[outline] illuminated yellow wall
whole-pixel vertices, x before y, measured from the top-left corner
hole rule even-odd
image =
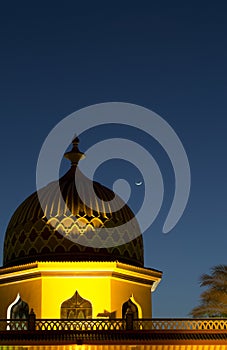
[[[115,312],[117,318],[122,318],[122,304],[132,296],[138,305],[139,313],[139,317],[147,318],[151,318],[151,288],[153,283],[159,283],[162,274],[150,269],[139,268],[116,262],[55,262],[45,263],[37,263],[15,268],[2,269],[0,276],[0,298],[1,302],[0,313],[0,318],[6,318],[7,307],[14,301],[18,293],[20,293],[21,298],[29,304],[30,309],[33,308],[36,314],[37,318],[60,318],[60,312],[61,304],[73,296],[77,290],[81,297],[91,302],[92,306],[92,317],[97,319],[97,315],[105,310],[109,312]]]
[[[21,299],[28,303],[30,308],[33,308],[36,312],[37,316],[41,316],[41,283],[42,283],[40,278],[35,278],[31,280],[20,281],[2,284],[0,284],[0,318],[5,319],[7,314],[7,310],[9,306],[16,298],[19,292]]]
[[[108,277],[99,278],[73,277],[75,278],[67,277],[54,277],[44,277],[42,280],[42,318],[60,318],[60,309],[62,302],[72,297],[77,290],[81,297],[91,302],[92,306],[92,317],[96,318],[98,313],[103,312],[104,309],[110,310],[110,282]]]
[[[117,318],[122,318],[122,313],[120,306],[132,296],[133,296],[134,300],[131,300],[137,305],[138,304],[138,310],[140,305],[142,316],[139,309],[139,318],[151,318],[151,287],[147,286],[134,282],[121,280],[115,278],[111,280],[111,306],[112,310],[117,310]]]

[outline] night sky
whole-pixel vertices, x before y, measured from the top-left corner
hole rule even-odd
[[[147,135],[128,127],[101,127],[81,135],[80,149],[84,151],[94,143],[114,135],[131,139],[147,148],[159,164],[164,180],[165,192],[163,206],[154,224],[144,233],[145,255],[145,265],[163,271],[163,280],[154,294],[153,317],[187,317],[191,309],[197,304],[202,290],[199,286],[199,276],[208,271],[214,265],[227,263],[226,213],[227,209],[226,122],[227,104],[227,6],[224,1],[217,2],[135,1],[110,2],[94,1],[86,2],[64,1],[13,1],[0,4],[0,114],[1,126],[0,239],[1,248],[9,219],[18,205],[36,189],[36,166],[39,152],[45,139],[54,126],[70,113],[92,104],[114,101],[128,102],[143,106],[156,112],[170,124],[181,140],[187,153],[191,169],[192,183],[189,201],[183,216],[174,229],[168,234],[162,234],[162,227],[170,207],[174,191],[174,178],[170,161],[161,147]],[[105,163],[95,174],[96,180],[110,187],[115,179],[124,176],[131,185],[132,191],[129,204],[136,213],[143,197],[143,187],[135,186],[135,182],[141,179],[141,173],[127,162],[112,160]],[[62,173],[69,166],[65,160],[62,164]]]

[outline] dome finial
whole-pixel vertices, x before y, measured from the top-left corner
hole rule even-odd
[[[72,142],[73,147],[72,147],[71,151],[65,153],[64,156],[66,158],[70,160],[72,166],[77,166],[78,162],[85,157],[84,153],[80,152],[78,148],[79,140],[79,138],[75,135]]]

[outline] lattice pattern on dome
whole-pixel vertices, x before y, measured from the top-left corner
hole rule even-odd
[[[51,258],[51,260],[63,260],[68,258],[69,261],[80,260],[118,260],[130,263],[134,262],[135,265],[141,265],[136,261],[143,261],[143,246],[142,237],[140,236],[128,243],[106,249],[102,248],[94,250],[93,248],[88,247],[77,244],[72,241],[67,239],[62,235],[56,231],[54,231],[52,226],[46,222],[42,217],[35,223],[32,221],[25,223],[27,225],[19,224],[15,227],[10,227],[5,239],[4,250],[4,260],[5,266],[9,261],[15,262],[19,260],[19,262],[28,261],[26,262],[43,259],[47,260]],[[116,226],[113,230],[113,237],[116,237],[118,228]],[[105,238],[105,232],[102,231],[101,237],[104,241]]]

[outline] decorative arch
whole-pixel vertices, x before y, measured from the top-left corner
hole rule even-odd
[[[129,313],[133,314],[133,319],[138,319],[138,308],[136,304],[130,299],[132,298],[129,298],[124,304],[123,302],[122,309],[122,318],[126,318],[126,315]]]
[[[130,300],[137,306],[138,312],[138,318],[143,318],[142,313],[142,309],[140,305],[135,299],[132,293],[132,297],[131,295]]]
[[[28,319],[29,313],[29,306],[26,302],[22,300],[19,293],[18,293],[16,298],[15,299],[9,306],[7,310],[7,319]]]
[[[78,291],[76,291],[74,295],[69,299],[65,301],[61,304],[61,318],[64,319],[88,319],[92,318],[92,305],[88,300],[84,299],[79,295]]]
[[[8,306],[7,311],[7,319],[10,319],[11,317],[11,310],[14,305],[20,300],[20,294],[18,293],[14,301]]]
[[[9,321],[7,321],[7,330],[14,329],[27,329],[27,320],[29,316],[29,306],[26,302],[22,300],[19,293],[18,293],[16,298],[15,299],[9,306],[7,310],[7,318]],[[25,322],[17,322],[12,324],[10,321],[10,320],[26,320]]]
[[[10,319],[28,319],[29,315],[29,307],[27,303],[20,298],[17,302],[16,305],[15,303],[11,309]]]

